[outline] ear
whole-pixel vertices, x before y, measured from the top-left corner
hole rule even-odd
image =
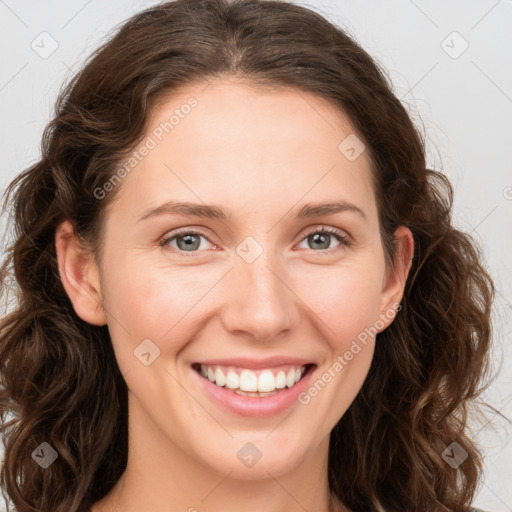
[[[399,226],[394,234],[395,252],[394,262],[392,267],[387,266],[383,284],[380,305],[380,320],[377,324],[383,328],[379,328],[379,332],[383,330],[391,324],[394,319],[403,296],[406,281],[411,267],[414,254],[414,241],[413,236],[410,230],[404,226]]]
[[[107,324],[107,319],[102,304],[102,299],[100,286],[99,271],[92,252],[86,252],[75,233],[74,228],[70,221],[66,220],[57,227],[55,235],[55,241],[59,272],[62,283],[73,305],[75,311],[81,319],[91,324],[100,326]]]

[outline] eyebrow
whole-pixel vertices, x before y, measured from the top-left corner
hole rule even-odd
[[[168,201],[160,206],[144,211],[137,221],[138,222],[157,216],[168,214],[175,214],[205,218],[214,218],[224,220],[228,218],[232,218],[232,212],[217,205],[209,205],[186,202]],[[359,214],[364,220],[368,220],[364,211],[357,206],[349,202],[342,200],[324,203],[306,203],[297,213],[296,218],[308,218],[318,216],[334,214],[347,211]]]

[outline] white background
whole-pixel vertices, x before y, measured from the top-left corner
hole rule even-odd
[[[349,32],[378,61],[388,70],[397,94],[428,138],[429,165],[444,171],[455,186],[455,223],[476,237],[484,250],[485,260],[496,282],[497,292],[494,315],[496,380],[484,397],[507,417],[512,419],[512,351],[510,342],[512,299],[512,228],[512,149],[512,4],[510,0],[453,1],[387,0],[317,1],[297,2],[310,6]],[[74,73],[89,54],[110,35],[113,28],[134,13],[157,2],[126,0],[80,0],[56,1],[0,0],[0,165],[0,191],[20,172],[38,159],[42,131],[49,120],[60,85]],[[473,424],[474,434],[485,452],[485,476],[474,505],[493,512],[512,511],[512,453],[510,424],[489,410],[487,424]],[[32,41],[39,45],[44,31],[57,41],[59,48],[45,60],[31,48]],[[51,40],[47,38],[45,48],[50,48]]]

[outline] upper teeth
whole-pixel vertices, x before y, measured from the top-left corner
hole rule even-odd
[[[254,372],[248,369],[242,369],[238,372],[234,370],[224,370],[217,366],[212,367],[201,364],[200,369],[202,376],[209,379],[213,383],[221,387],[225,386],[230,389],[251,392],[269,392],[287,387],[290,388],[300,380],[305,371],[305,366],[291,367],[287,372],[280,370],[274,375],[273,371],[269,369],[262,370],[258,375]]]

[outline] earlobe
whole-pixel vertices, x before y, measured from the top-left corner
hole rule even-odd
[[[411,267],[414,254],[414,239],[410,230],[404,226],[399,226],[394,234],[395,246],[395,253],[394,264],[392,268],[388,268],[386,274],[384,281],[381,299],[381,308],[380,315],[381,319],[386,319],[384,328],[388,326],[394,319],[403,296],[408,275]]]
[[[101,326],[107,323],[105,312],[102,306],[102,298],[100,286],[99,271],[92,253],[84,252],[75,234],[73,226],[70,221],[66,220],[57,227],[55,235],[55,241],[59,272],[62,284],[78,316],[85,321],[91,324]]]

